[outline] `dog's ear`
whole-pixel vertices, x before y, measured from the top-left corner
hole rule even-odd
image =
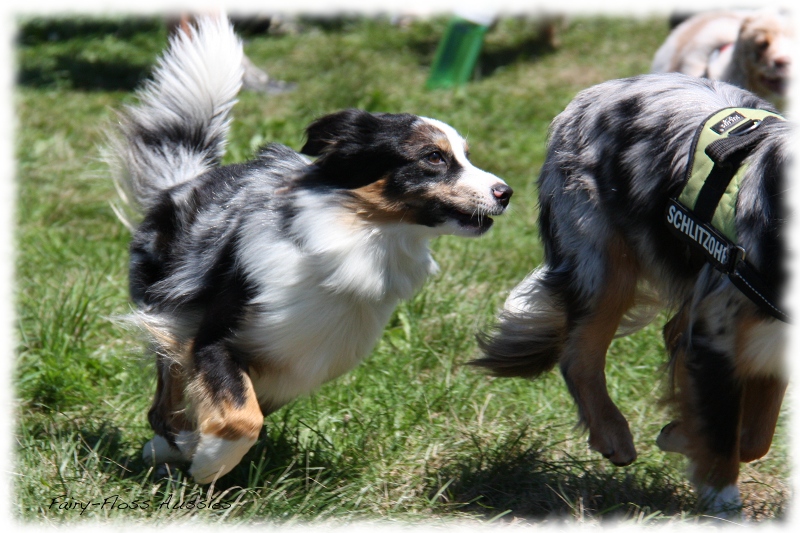
[[[308,174],[306,178],[338,187],[355,188],[371,183],[406,162],[403,152],[402,144],[411,131],[411,125],[418,119],[414,115],[381,113],[375,114],[360,110],[350,109],[325,116],[313,122],[307,129],[307,141],[301,151],[304,155],[319,156],[314,164],[315,172]]]
[[[381,122],[378,117],[368,112],[356,109],[349,109],[324,116],[311,123],[306,129],[307,141],[301,150],[303,154],[311,156],[319,156],[337,149],[345,149],[349,146],[351,150],[357,146],[371,144],[376,133],[380,128]]]

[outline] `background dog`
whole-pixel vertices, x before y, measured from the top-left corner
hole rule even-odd
[[[482,235],[505,209],[513,192],[502,180],[470,164],[465,141],[448,124],[408,114],[374,114],[352,109],[323,117],[308,126],[304,154],[318,157],[314,162],[285,146],[265,146],[251,162],[219,167],[233,106],[242,79],[242,47],[225,18],[201,19],[197,29],[173,37],[152,78],[139,93],[140,105],[127,108],[121,119],[121,136],[112,142],[110,154],[123,196],[144,214],[130,245],[130,293],[138,307],[135,321],[150,332],[157,359],[158,385],[148,420],[157,435],[144,447],[144,459],[154,462],[191,461],[190,474],[202,484],[230,471],[256,441],[265,416],[294,398],[351,369],[369,353],[399,300],[411,296],[436,268],[427,246],[430,239],[440,234]]]
[[[725,81],[746,89],[784,108],[792,70],[794,37],[793,27],[788,16],[776,10],[763,9],[746,11],[715,11],[694,15],[676,26],[656,53],[651,68],[652,72],[679,72],[690,75]]]
[[[582,91],[552,123],[547,154],[539,180],[539,228],[545,251],[545,261],[510,293],[493,332],[478,337],[485,355],[472,363],[501,376],[535,377],[558,365],[577,405],[580,421],[589,431],[589,445],[617,465],[628,465],[637,455],[627,421],[607,393],[604,371],[607,350],[615,335],[627,334],[647,323],[662,307],[678,312],[665,330],[672,355],[679,419],[665,428],[657,443],[666,450],[682,452],[690,458],[690,478],[716,513],[740,505],[737,483],[739,463],[763,456],[769,448],[786,384],[783,356],[785,325],[762,311],[688,245],[671,234],[664,219],[668,200],[682,190],[695,131],[711,114],[728,107],[772,109],[766,101],[728,84],[677,74],[659,74],[607,82]],[[789,125],[784,121],[761,125],[770,133],[746,159],[747,170],[740,187],[735,220],[740,245],[746,250],[748,260],[779,294],[784,280],[782,179],[789,152]]]

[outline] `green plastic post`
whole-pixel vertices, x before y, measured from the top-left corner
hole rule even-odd
[[[443,37],[439,44],[426,86],[430,88],[448,88],[464,84],[468,82],[472,74],[479,55],[488,26],[480,24],[455,16],[450,21]]]

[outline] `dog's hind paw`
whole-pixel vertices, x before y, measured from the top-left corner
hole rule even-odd
[[[145,463],[149,465],[156,465],[164,463],[173,463],[188,462],[188,460],[181,450],[173,446],[163,437],[159,435],[155,435],[152,439],[145,444],[142,456]]]
[[[689,442],[682,430],[681,421],[673,421],[663,427],[656,440],[656,444],[662,451],[669,452],[679,453],[686,455],[689,446]]]

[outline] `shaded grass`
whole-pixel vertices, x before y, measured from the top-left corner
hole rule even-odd
[[[474,163],[505,178],[516,189],[511,211],[482,239],[439,238],[432,247],[442,271],[415,298],[398,306],[371,358],[353,372],[267,417],[262,437],[237,468],[209,488],[195,485],[180,472],[154,473],[140,460],[141,446],[151,435],[145,416],[154,386],[153,362],[143,357],[138,336],[117,326],[110,318],[128,311],[126,271],[128,234],[108,207],[115,194],[97,157],[103,128],[114,118],[110,110],[132,100],[128,88],[148,70],[165,41],[164,23],[155,19],[35,19],[22,21],[18,40],[19,82],[14,100],[20,124],[15,138],[18,182],[16,279],[18,345],[14,375],[17,414],[13,512],[21,520],[53,524],[105,519],[158,524],[181,521],[301,523],[334,520],[521,522],[589,523],[621,520],[635,524],[693,522],[697,502],[684,478],[682,459],[659,452],[652,441],[670,417],[658,404],[664,357],[658,330],[662,320],[633,337],[616,340],[609,353],[608,388],[631,423],[640,459],[625,469],[615,468],[586,449],[585,437],[573,428],[575,409],[559,376],[554,373],[535,381],[492,379],[464,365],[478,354],[473,334],[488,323],[510,288],[542,259],[536,226],[536,174],[542,163],[547,125],[580,89],[607,79],[646,72],[654,51],[667,32],[666,20],[578,16],[564,21],[556,49],[540,45],[529,21],[503,19],[488,35],[478,79],[457,91],[425,91],[424,82],[446,19],[421,20],[401,29],[384,20],[355,18],[306,22],[301,34],[278,36],[251,35],[245,44],[249,57],[276,77],[298,83],[298,91],[274,97],[244,92],[235,110],[227,162],[244,160],[265,140],[301,147],[304,127],[319,115],[347,107],[393,112],[410,112],[446,120],[469,138]],[[784,415],[771,454],[743,470],[742,482],[747,514],[755,520],[782,519],[789,503],[788,440]]]

